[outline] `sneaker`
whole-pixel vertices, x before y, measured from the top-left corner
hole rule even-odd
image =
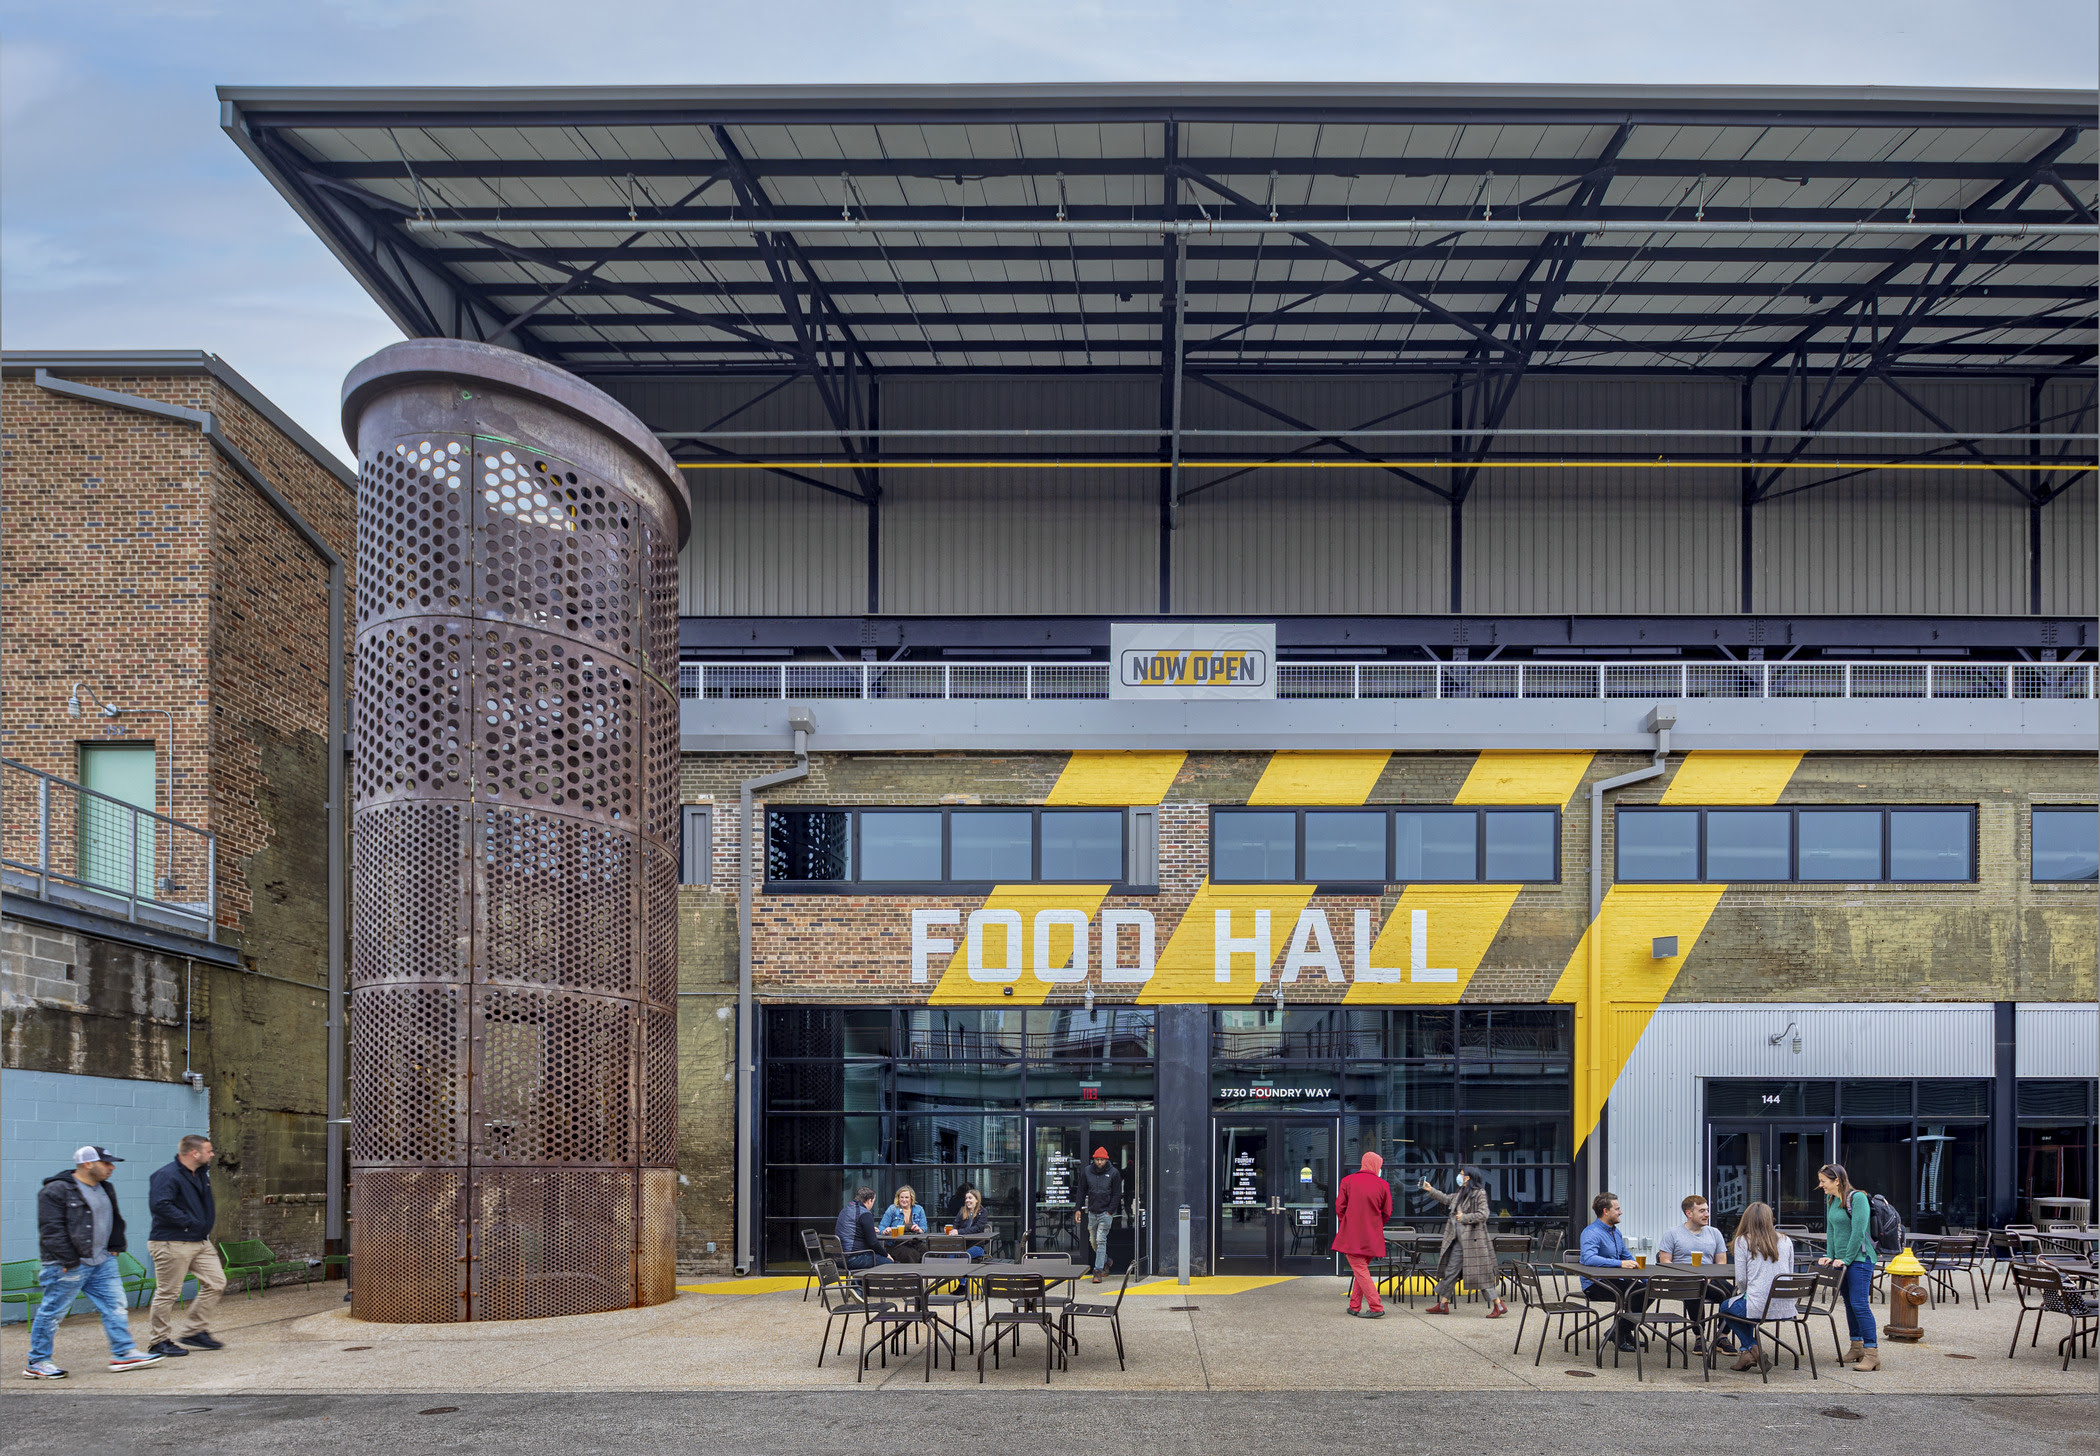
[[[160,1363],[163,1357],[155,1352],[134,1350],[123,1355],[112,1358],[108,1368],[113,1371],[124,1371]]]
[[[24,1378],[41,1379],[67,1379],[68,1372],[49,1359],[27,1362],[23,1371]]]
[[[1372,1319],[1381,1318],[1385,1316],[1385,1311],[1381,1308],[1377,1309],[1368,1309],[1363,1312],[1362,1317]]]
[[[208,1351],[214,1351],[224,1348],[224,1343],[209,1333],[201,1331],[181,1338],[181,1344]]]
[[[185,1357],[191,1352],[173,1340],[164,1340],[149,1347],[151,1354],[165,1358],[170,1357]]]

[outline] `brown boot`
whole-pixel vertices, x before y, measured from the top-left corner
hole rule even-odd
[[[1881,1368],[1881,1364],[1877,1348],[1865,1348],[1862,1353],[1855,1368],[1860,1371],[1877,1371]]]
[[[1854,1339],[1850,1343],[1840,1363],[1849,1364],[1856,1363],[1861,1357],[1864,1351],[1864,1346],[1862,1340]]]
[[[1770,1357],[1761,1348],[1745,1350],[1741,1353],[1731,1367],[1734,1371],[1748,1371],[1754,1369],[1761,1371],[1768,1370],[1771,1365]]]
[[[1425,1309],[1424,1313],[1430,1315],[1448,1315],[1452,1312],[1448,1301],[1440,1300]]]

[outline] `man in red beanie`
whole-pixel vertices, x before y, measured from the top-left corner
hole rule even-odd
[[[1336,1203],[1337,1225],[1331,1248],[1346,1257],[1353,1274],[1348,1307],[1350,1315],[1378,1319],[1385,1312],[1369,1266],[1369,1260],[1386,1256],[1384,1229],[1393,1209],[1391,1188],[1382,1175],[1383,1158],[1374,1151],[1363,1152],[1359,1170],[1342,1178]]]
[[[1108,1265],[1108,1236],[1122,1201],[1123,1186],[1121,1171],[1112,1165],[1106,1147],[1096,1147],[1091,1163],[1081,1169],[1075,1190],[1075,1223],[1083,1220],[1094,1255],[1092,1281],[1099,1284]]]

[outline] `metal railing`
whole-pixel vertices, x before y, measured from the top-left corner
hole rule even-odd
[[[216,834],[123,801],[12,760],[0,759],[0,860],[7,890],[216,939]]]
[[[2096,695],[2093,663],[1848,662],[1819,660],[1796,662],[1442,662],[1278,663],[1277,697],[1288,699],[1518,699],[1688,698],[1917,699],[2091,699]],[[1108,663],[881,663],[861,662],[691,663],[680,664],[681,698],[722,700],[961,699],[1063,700],[1106,699],[1109,695]]]

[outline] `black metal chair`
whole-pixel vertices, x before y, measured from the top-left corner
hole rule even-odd
[[[2011,1267],[2022,1261],[2024,1250],[2021,1237],[2039,1234],[2038,1226],[2030,1224],[2008,1224],[1992,1233],[1991,1243],[1994,1256],[2002,1251],[2004,1270],[1998,1279],[2000,1289],[2011,1288]]]
[[[1954,1282],[1955,1275],[1966,1274],[1971,1287],[1972,1307],[1981,1310],[1977,1295],[1976,1264],[1982,1239],[1978,1236],[1941,1238],[1936,1242],[1928,1258],[1924,1260],[1927,1286],[1935,1291],[1942,1291],[1958,1305],[1959,1294]],[[1988,1297],[1988,1279],[1985,1279],[1985,1296]]]
[[[1108,1319],[1117,1352],[1119,1369],[1125,1369],[1125,1349],[1120,1327],[1120,1306],[1132,1282],[1146,1277],[1139,1269],[1144,1260],[1134,1258],[1127,1263],[1114,1302],[1107,1304],[1084,1303],[1075,1298],[1064,1305],[1059,1315],[1060,1335],[1075,1352],[1079,1345],[1072,1324],[1077,1319]]]
[[[1834,1358],[1842,1369],[1844,1359],[1844,1347],[1839,1336],[1837,1316],[1843,1302],[1841,1290],[1845,1267],[1837,1265],[1818,1265],[1811,1276],[1816,1280],[1817,1294],[1800,1307],[1804,1328],[1807,1320],[1820,1317],[1828,1323],[1833,1344]]]
[[[1514,1264],[1530,1260],[1534,1251],[1534,1241],[1530,1235],[1517,1233],[1498,1233],[1491,1235],[1491,1243],[1498,1267],[1498,1281],[1497,1298],[1500,1294],[1500,1286],[1510,1282],[1510,1269]]]
[[[943,1322],[949,1330],[951,1346],[956,1338],[967,1338],[975,1351],[977,1341],[975,1303],[971,1290],[973,1262],[966,1253],[958,1256],[929,1255],[921,1261],[921,1270],[950,1273],[957,1282],[947,1287],[929,1286],[925,1298],[926,1307],[935,1312],[949,1311]],[[967,1317],[967,1329],[961,1322]]]
[[[1805,1274],[1779,1275],[1771,1285],[1764,1317],[1747,1320],[1760,1335],[1761,1344],[1766,1330],[1775,1350],[1785,1351],[1792,1356],[1794,1369],[1798,1370],[1803,1352],[1808,1356],[1812,1379],[1819,1379],[1806,1311],[1816,1292],[1818,1276]],[[1768,1385],[1770,1368],[1777,1362],[1775,1355],[1758,1363],[1761,1380]],[[1773,1306],[1788,1300],[1794,1301],[1795,1313],[1791,1315],[1774,1315]],[[1789,1343],[1782,1333],[1785,1329],[1793,1332],[1799,1343]]]
[[[802,1295],[803,1303],[807,1301],[816,1282],[818,1261],[823,1257],[817,1238],[817,1230],[806,1229],[801,1232],[801,1238],[810,1267]]]
[[[1052,1362],[1064,1363],[1064,1337],[1047,1304],[1047,1281],[1040,1275],[986,1275],[983,1281],[987,1303],[985,1338],[977,1350],[977,1367],[980,1383],[984,1380],[984,1356],[991,1353],[995,1369],[999,1367],[999,1348],[1009,1330],[1014,1334],[1018,1354],[1020,1329],[1027,1327],[1039,1328],[1045,1336],[1045,1384],[1049,1384]],[[996,1311],[989,1309],[993,1299],[1009,1301],[1008,1309]]]
[[[858,1277],[868,1308],[864,1314],[857,1383],[864,1379],[869,1347],[867,1342],[870,1329],[880,1329],[877,1345],[885,1369],[890,1346],[896,1343],[903,1354],[913,1329],[925,1330],[925,1379],[929,1384],[934,1355],[939,1340],[940,1320],[926,1307],[924,1287],[918,1275],[878,1269],[864,1272]],[[951,1369],[955,1360],[951,1343]]]
[[[841,1355],[853,1315],[868,1316],[871,1306],[857,1284],[845,1276],[834,1261],[822,1258],[816,1265],[817,1293],[827,1317],[823,1339],[820,1343],[818,1366],[822,1367],[833,1323],[843,1319],[838,1350]]]
[[[1420,1271],[1420,1239],[1415,1229],[1402,1227],[1383,1230],[1388,1250],[1384,1257],[1371,1262],[1373,1278],[1382,1296],[1397,1296],[1409,1306],[1413,1307],[1414,1293],[1408,1286]]]
[[[1658,1339],[1664,1348],[1666,1373],[1671,1367],[1672,1351],[1683,1354],[1688,1372],[1692,1365],[1695,1344],[1712,1345],[1706,1333],[1716,1317],[1707,1311],[1707,1282],[1703,1277],[1690,1275],[1659,1275],[1646,1280],[1644,1307],[1631,1315],[1636,1335],[1636,1382],[1644,1378],[1643,1365],[1645,1352],[1651,1338]],[[1702,1317],[1696,1320],[1683,1308],[1694,1304],[1702,1307]],[[1663,1308],[1666,1302],[1678,1303],[1679,1309]],[[1710,1379],[1711,1361],[1703,1361]]]
[[[2065,1286],[2063,1272],[2042,1262],[2029,1266],[2015,1266],[2011,1274],[2021,1304],[2007,1358],[2016,1355],[2018,1335],[2028,1313],[2034,1314],[2034,1328],[2030,1335],[2030,1348],[2036,1346],[2045,1314],[2056,1313],[2068,1317],[2071,1328],[2056,1346],[2063,1357],[2061,1369],[2067,1371],[2071,1353],[2087,1354],[2100,1330],[2100,1308],[2085,1293]]]
[[[1544,1287],[1538,1265],[1520,1262],[1511,1269],[1511,1276],[1522,1307],[1512,1354],[1518,1353],[1529,1315],[1535,1312],[1542,1316],[1541,1338],[1534,1362],[1535,1366],[1542,1362],[1544,1344],[1549,1336],[1549,1325],[1559,1322],[1564,1349],[1572,1339],[1578,1352],[1583,1334],[1593,1334],[1604,1318],[1587,1300],[1566,1298],[1563,1291],[1549,1296]],[[1570,1331],[1566,1323],[1571,1317],[1578,1322]]]

